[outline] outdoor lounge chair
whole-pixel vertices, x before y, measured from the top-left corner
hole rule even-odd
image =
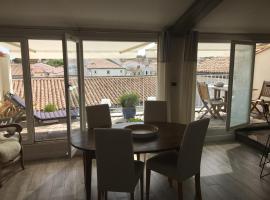
[[[39,122],[54,121],[64,119],[66,119],[67,116],[66,111],[65,109],[61,110],[58,110],[53,112],[35,111],[34,109],[34,114],[33,112],[35,119]],[[18,107],[24,112],[26,108],[25,101],[20,97],[18,95],[9,93],[10,94],[6,95],[11,102],[16,106]],[[78,110],[76,109],[72,109],[71,112],[71,118],[75,119],[76,118],[79,116]],[[17,116],[21,116],[21,114],[17,114]]]
[[[257,106],[260,105],[261,101],[264,100],[264,102],[269,103],[270,103],[270,81],[264,81],[258,98],[256,100],[252,100],[251,103],[251,112],[255,109],[259,114],[263,114],[262,113]],[[265,97],[269,99],[264,99],[262,98],[266,98]]]
[[[205,107],[206,109],[206,110],[204,114],[202,115],[200,119],[201,119],[208,113],[210,113],[212,117],[217,118],[223,119],[220,114],[220,112],[225,105],[225,102],[221,99],[211,99],[209,94],[208,85],[204,82],[197,82],[198,89],[199,95],[202,101],[203,105],[199,112],[201,112]]]

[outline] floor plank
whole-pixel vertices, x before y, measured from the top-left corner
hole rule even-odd
[[[265,200],[269,199],[270,193],[270,176],[260,179],[259,174],[260,169],[258,165],[260,157],[260,154],[255,150],[243,144],[234,142],[230,143],[209,144],[204,147],[201,166],[201,179],[203,199],[212,200]],[[18,173],[7,181],[0,190],[0,194],[1,200],[74,200],[72,199],[84,200],[85,198],[82,157],[76,157],[72,159],[65,159],[34,161],[26,163],[26,169]],[[170,187],[166,178],[156,173],[152,172],[150,195],[151,200],[177,199],[177,192],[175,187]],[[192,178],[183,183],[184,200],[193,200],[195,196],[194,181]],[[129,199],[129,194],[108,192],[108,198],[114,200],[120,200]],[[93,162],[92,199],[97,199],[96,182],[96,171],[95,162]],[[135,193],[135,198],[140,199],[139,187],[137,187]]]

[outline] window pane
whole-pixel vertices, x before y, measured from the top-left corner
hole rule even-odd
[[[130,93],[136,93],[139,98],[139,102],[136,106],[136,115],[133,117],[137,120],[143,120],[143,102],[148,99],[155,100],[157,95],[157,44],[154,42],[130,42],[108,41],[83,41],[84,59],[85,102],[86,106],[104,103],[109,104],[113,123],[119,123],[127,120],[123,118],[122,107],[120,104],[119,99],[123,94]]]
[[[32,87],[33,105],[34,116],[35,122],[35,140],[38,141],[58,139],[66,138],[67,129],[66,124],[66,106],[65,97],[64,74],[63,60],[62,47],[62,40],[29,40],[29,44],[30,64]]]
[[[253,63],[253,45],[236,44],[235,47],[234,65],[233,82],[232,94],[231,111],[231,118],[230,125],[231,127],[250,122],[249,121],[249,117],[250,97],[251,85],[249,84],[252,77]]]
[[[70,88],[69,86],[69,90],[70,102],[69,101],[70,106],[71,122],[70,127],[71,133],[74,133],[80,130],[80,125],[79,106],[80,102],[79,95],[79,89],[78,70],[77,61],[76,42],[68,40],[67,43],[67,49],[68,65],[68,69],[69,77],[68,77]]]

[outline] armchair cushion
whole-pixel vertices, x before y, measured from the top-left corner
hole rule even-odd
[[[3,132],[0,132],[0,163],[6,163],[13,160],[15,158],[20,154],[21,149],[21,145],[19,142],[19,140],[17,136],[16,138],[16,133],[14,136],[8,137],[5,136],[6,132],[5,131],[1,131]]]

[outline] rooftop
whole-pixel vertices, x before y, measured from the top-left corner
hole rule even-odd
[[[146,76],[144,77],[89,77],[85,78],[85,99],[86,105],[90,105],[99,104],[103,98],[110,99],[113,105],[118,104],[118,100],[119,96],[126,92],[133,91],[139,94],[140,98],[140,101],[146,100],[150,96],[156,96],[157,88],[157,76]],[[32,78],[33,102],[34,106],[36,110],[42,110],[48,103],[52,103],[56,105],[58,109],[65,109],[66,107],[65,103],[64,84],[64,78],[55,78]],[[18,95],[22,98],[24,98],[23,79],[16,79],[12,80],[14,93]],[[78,107],[78,84],[76,83],[76,79],[71,79],[71,84],[76,86],[76,90],[71,93],[71,103],[72,107]]]
[[[229,73],[229,64],[230,60],[229,57],[203,57],[205,58],[200,58],[198,61],[197,72],[202,73],[210,73],[208,72],[215,73]]]
[[[119,65],[114,62],[107,59],[88,59],[84,61],[84,65],[88,68],[103,69],[123,69],[125,68],[120,65]]]

